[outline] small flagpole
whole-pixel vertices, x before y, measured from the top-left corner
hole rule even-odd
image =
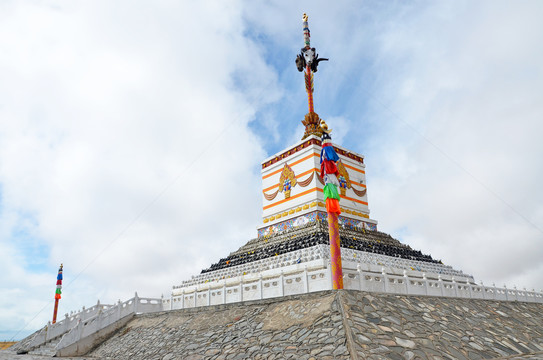
[[[63,268],[63,264],[61,264],[59,269],[58,271],[56,287],[55,296],[55,300],[53,318],[52,323],[55,324],[56,322],[58,307],[59,301],[61,298],[61,294],[63,275],[62,276]]]

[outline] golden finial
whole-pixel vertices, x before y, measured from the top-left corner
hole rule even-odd
[[[332,129],[328,129],[328,127],[324,120],[321,119],[320,124],[320,126],[323,132],[330,134],[332,131]]]

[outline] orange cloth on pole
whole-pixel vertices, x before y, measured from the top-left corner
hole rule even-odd
[[[327,198],[326,201],[326,206],[327,212],[341,214],[341,212],[339,202],[337,199],[329,198]]]

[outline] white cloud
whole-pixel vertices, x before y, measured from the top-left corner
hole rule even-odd
[[[278,99],[281,91],[273,74],[255,49],[257,45],[243,36],[244,29],[237,6],[207,2],[175,7],[131,5],[119,9],[100,2],[84,7],[67,3],[54,8],[44,4],[14,4],[0,29],[0,46],[4,52],[0,66],[8,81],[1,84],[0,177],[3,214],[23,212],[34,222],[30,228],[38,244],[51,252],[41,256],[46,265],[36,276],[28,272],[34,261],[25,255],[26,249],[17,245],[18,237],[12,234],[13,223],[2,222],[4,256],[25,259],[18,267],[19,281],[1,284],[22,297],[31,297],[41,305],[51,302],[46,289],[53,291],[57,266],[62,261],[65,266],[65,290],[61,306],[90,305],[100,296],[103,303],[129,297],[138,289],[141,296],[157,296],[239,246],[255,235],[259,216],[259,177],[258,164],[265,156],[256,137],[246,128],[258,107]],[[34,315],[39,306],[28,306],[17,311],[26,322]],[[45,310],[31,326],[37,327],[51,317]],[[2,321],[2,325],[15,330],[22,321]],[[2,307],[2,318],[15,319],[10,308]],[[28,287],[31,278],[41,287]],[[233,74],[242,84],[233,84]]]
[[[380,143],[380,137],[374,142],[376,158],[380,172],[368,180],[372,208],[384,231],[403,231],[409,234],[405,239],[416,247],[474,275],[478,280],[501,282],[512,280],[518,281],[520,286],[533,287],[543,283],[543,277],[533,270],[541,267],[541,248],[539,244],[543,234],[542,199],[536,184],[543,169],[539,160],[542,153],[538,134],[543,131],[540,120],[543,108],[538,98],[542,91],[541,72],[536,69],[543,59],[540,48],[542,29],[536,14],[541,14],[540,6],[521,6],[513,8],[501,2],[499,6],[482,3],[475,7],[463,5],[448,13],[438,5],[432,6],[401,31],[395,28],[384,34],[385,45],[380,56],[384,58],[408,58],[410,62],[388,75],[396,81],[386,81],[379,95],[388,98],[394,113],[382,129],[391,140]],[[530,277],[512,275],[530,272]],[[395,24],[404,24],[403,19],[396,19]]]

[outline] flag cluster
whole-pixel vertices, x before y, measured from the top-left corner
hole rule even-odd
[[[55,295],[55,299],[61,299],[61,297],[62,281],[63,277],[62,272],[63,266],[61,263],[61,265],[58,272],[57,279]]]
[[[340,185],[338,180],[339,172],[337,166],[337,162],[340,160],[332,145],[330,134],[331,130],[328,130],[326,123],[322,120],[320,126],[323,131],[322,140],[322,147],[320,159],[321,171],[321,176],[324,180],[325,185],[323,191],[326,204],[327,212],[339,214],[341,213],[339,203],[340,197],[338,192],[338,188]]]

